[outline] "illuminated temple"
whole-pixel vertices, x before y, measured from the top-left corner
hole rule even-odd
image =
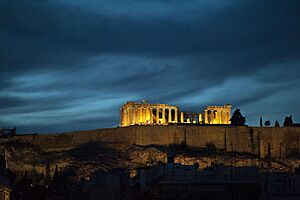
[[[184,123],[193,124],[230,124],[231,105],[227,104],[223,106],[208,106],[203,112],[199,113],[192,113],[179,110],[178,106],[171,105],[165,104],[151,104],[145,101],[139,102],[135,102],[129,101],[123,105],[120,111],[120,123],[121,127],[124,127],[132,125],[158,125],[179,124],[177,123],[186,124]]]

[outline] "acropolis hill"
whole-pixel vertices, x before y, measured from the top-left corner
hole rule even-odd
[[[91,170],[100,167],[109,168],[119,166],[126,166],[133,169],[137,166],[147,165],[153,161],[166,161],[165,152],[170,151],[170,146],[175,146],[181,149],[177,156],[179,162],[199,162],[201,167],[209,166],[217,157],[218,162],[229,164],[233,162],[240,166],[253,165],[253,163],[258,166],[268,158],[274,161],[272,165],[274,169],[287,171],[291,170],[300,163],[298,157],[300,153],[300,127],[261,127],[233,126],[226,124],[206,124],[207,121],[216,122],[214,116],[223,116],[228,120],[227,114],[212,114],[206,117],[204,112],[202,124],[199,119],[193,121],[184,112],[183,117],[177,116],[182,123],[175,123],[176,119],[174,111],[176,107],[168,107],[171,117],[160,108],[160,114],[153,112],[153,119],[148,115],[149,111],[136,112],[134,117],[127,115],[122,112],[137,105],[128,102],[121,110],[121,122],[122,127],[84,131],[79,131],[57,134],[45,134],[19,135],[8,138],[1,138],[1,147],[6,149],[8,166],[13,172],[32,170],[44,172],[49,161],[52,169],[57,165],[61,168],[69,166],[77,166],[78,170]],[[217,149],[209,154],[203,154],[203,149],[210,150],[212,146]],[[234,155],[240,159],[231,159]],[[208,109],[206,113],[212,113]]]

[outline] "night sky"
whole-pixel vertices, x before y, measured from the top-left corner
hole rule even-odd
[[[119,120],[119,110],[122,104],[129,100],[146,100],[153,103],[159,102],[177,105],[183,110],[200,113],[207,105],[222,105],[228,103],[233,105],[233,109],[240,108],[249,125],[258,126],[260,115],[265,120],[271,120],[273,126],[276,119],[282,124],[285,116],[291,114],[295,122],[300,122],[300,0],[34,0],[0,0],[0,127],[17,127],[17,131],[22,133],[35,132],[43,133],[90,129],[118,126]]]

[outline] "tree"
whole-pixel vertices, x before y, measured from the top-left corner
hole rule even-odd
[[[276,127],[280,127],[280,125],[278,121],[276,119],[275,126]]]
[[[55,183],[59,182],[59,180],[60,176],[58,175],[60,175],[58,170],[58,166],[56,164],[53,178],[53,180],[52,178],[53,183],[57,184]]]
[[[261,116],[260,119],[260,127],[263,127],[263,120]]]
[[[271,124],[270,120],[266,120],[268,121],[264,121],[266,122],[264,123],[266,127],[269,127]]]
[[[246,120],[245,117],[243,117],[240,111],[240,109],[236,109],[233,114],[230,120],[231,121],[231,125],[238,126],[246,125],[245,124]]]
[[[293,122],[291,114],[288,118],[288,116],[285,117],[284,123],[284,127],[289,127],[293,126]]]

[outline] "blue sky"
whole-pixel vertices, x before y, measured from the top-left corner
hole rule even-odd
[[[229,103],[235,108],[239,108],[246,117],[247,125],[258,125],[260,116],[274,123],[276,119],[282,124],[284,117],[291,114],[295,121],[300,122],[299,100],[300,96],[300,56],[300,18],[299,14],[300,2],[296,0],[190,0],[183,1],[175,0],[87,0],[83,1],[75,0],[1,0],[0,8],[0,126],[12,127],[16,126],[19,132],[27,133],[32,132],[47,133],[100,128],[117,126],[119,122],[119,107],[128,100],[147,100],[154,103],[158,102],[178,105],[183,110],[200,113],[206,105],[221,105]]]

